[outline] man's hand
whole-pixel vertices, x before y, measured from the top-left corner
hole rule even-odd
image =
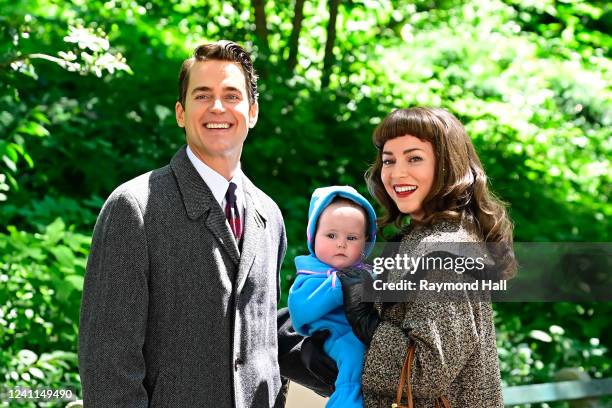
[[[303,363],[310,373],[322,382],[329,386],[329,394],[333,393],[335,388],[334,384],[338,374],[338,370],[336,362],[325,353],[323,349],[323,344],[330,334],[328,330],[316,331],[312,336],[305,339],[302,345],[301,352],[301,358]]]
[[[329,335],[327,331],[315,333],[312,337],[303,337],[294,331],[290,317],[288,308],[281,308],[277,314],[279,363],[281,375],[314,391],[321,396],[328,397],[333,393],[338,370],[336,364],[323,350],[323,343]]]
[[[380,322],[380,318],[372,302],[362,302],[364,288],[364,284],[368,279],[368,271],[358,268],[348,268],[337,272],[337,277],[340,279],[342,286],[345,313],[355,335],[368,347]]]

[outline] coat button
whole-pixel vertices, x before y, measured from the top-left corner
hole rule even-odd
[[[238,357],[239,358],[236,358],[234,365],[235,370],[237,371],[240,365],[244,364],[244,362],[242,358]]]

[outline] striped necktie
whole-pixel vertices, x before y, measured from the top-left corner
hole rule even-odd
[[[236,197],[235,193],[237,186],[234,182],[230,182],[225,198],[226,199],[225,212],[226,217],[229,223],[231,229],[238,243],[241,240],[243,231],[239,213],[236,201]]]

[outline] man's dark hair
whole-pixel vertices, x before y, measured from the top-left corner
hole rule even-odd
[[[198,61],[216,60],[233,62],[238,64],[241,68],[245,76],[248,95],[248,100],[250,105],[254,104],[258,100],[257,81],[258,77],[254,69],[250,54],[239,45],[231,41],[225,40],[220,40],[213,43],[200,45],[194,51],[193,56],[185,60],[182,65],[179,75],[179,91],[178,100],[184,109],[189,81],[190,71],[193,65]]]

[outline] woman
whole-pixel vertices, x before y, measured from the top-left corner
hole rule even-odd
[[[470,140],[458,119],[444,109],[412,108],[393,111],[375,130],[373,140],[378,151],[375,162],[365,175],[369,190],[386,210],[379,229],[394,223],[399,228],[408,216],[412,222],[402,230],[399,252],[410,257],[422,256],[423,243],[447,242],[492,243],[495,270],[507,279],[515,273],[516,264],[512,250],[512,225],[501,202],[488,189],[485,173]],[[437,397],[445,396],[453,407],[503,407],[500,376],[491,304],[466,292],[461,301],[445,302],[429,299],[390,304],[374,304],[361,301],[362,279],[349,271],[341,275],[346,313],[355,333],[368,347],[362,381],[365,407],[390,407],[394,399],[409,345],[415,345],[415,357],[412,367],[412,384],[415,407],[434,407]]]

